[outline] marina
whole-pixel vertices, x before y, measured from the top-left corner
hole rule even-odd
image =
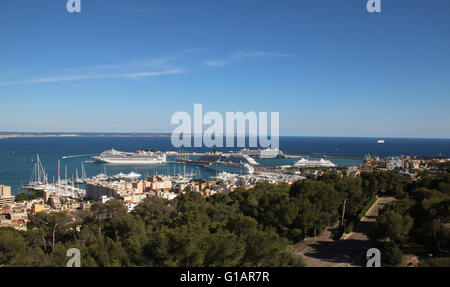
[[[85,195],[85,190],[78,187],[79,183],[83,183],[83,176],[85,181],[86,180],[84,168],[82,165],[83,175],[81,179],[78,178],[78,173],[76,180],[67,180],[67,167],[66,170],[66,175],[64,180],[61,180],[60,175],[60,162],[58,161],[58,182],[49,183],[48,176],[38,154],[37,153],[36,160],[28,184],[24,185],[23,189],[35,191],[40,191],[54,195],[75,198],[83,198]],[[76,188],[75,183],[77,186]]]
[[[251,155],[242,152],[222,153],[215,151],[208,153],[195,153],[196,160],[182,152],[168,152],[176,160],[167,160],[165,152],[156,152],[152,150],[142,150],[132,153],[123,152],[112,149],[103,152],[99,155],[93,157],[95,165],[103,166],[103,170],[94,176],[88,178],[83,161],[80,165],[81,175],[76,167],[74,175],[68,176],[68,167],[64,164],[64,179],[61,178],[61,160],[74,159],[80,157],[86,157],[91,155],[62,156],[58,161],[57,177],[51,183],[45,168],[38,153],[33,161],[33,167],[29,182],[21,187],[26,190],[39,191],[53,195],[81,199],[86,195],[86,191],[83,187],[86,183],[124,181],[135,182],[143,178],[150,178],[149,172],[144,176],[136,170],[145,163],[150,165],[157,164],[164,164],[167,171],[158,173],[175,185],[187,184],[194,179],[215,179],[218,174],[253,175],[259,178],[263,174],[277,174],[284,178],[280,172],[288,167],[297,166],[299,162],[307,163],[304,158],[292,165],[281,165],[280,160],[288,160],[283,156],[273,156],[272,159],[279,165],[262,165],[253,158],[255,157],[262,160],[260,155]],[[119,171],[108,176],[107,166],[115,166]],[[321,166],[337,166],[328,161],[320,159]],[[119,167],[130,167],[135,166],[133,170],[126,172],[122,171]],[[210,172],[202,174],[200,168]],[[169,173],[169,164],[173,170]],[[315,161],[308,161],[309,165]],[[280,150],[277,154],[283,154]],[[192,167],[186,170],[186,166]]]

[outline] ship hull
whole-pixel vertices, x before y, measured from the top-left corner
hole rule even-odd
[[[120,160],[112,159],[98,158],[94,158],[94,160],[98,163],[110,164],[119,165],[146,165],[159,164],[166,163],[166,159],[156,160],[153,159],[149,160]]]
[[[240,175],[248,174],[252,174],[254,173],[254,169],[250,166],[247,167],[230,165],[218,165],[214,163],[208,165],[208,168],[215,171],[220,172],[225,172],[235,174],[242,174]]]
[[[147,150],[142,150],[135,152],[124,152],[113,149],[111,150],[105,151],[99,155],[93,157],[94,161],[98,163],[120,165],[149,165],[166,163],[166,154],[159,152],[155,152]]]

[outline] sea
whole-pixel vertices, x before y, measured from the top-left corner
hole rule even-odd
[[[159,174],[166,175],[185,173],[193,173],[202,178],[207,178],[216,174],[207,168],[173,163],[143,166],[121,166],[94,163],[90,162],[93,156],[112,148],[124,151],[133,151],[150,148],[160,151],[180,151],[172,146],[170,137],[100,137],[88,136],[86,137],[14,137],[0,139],[0,184],[11,186],[13,195],[23,191],[22,186],[28,183],[38,154],[51,182],[57,179],[58,169],[58,161],[60,161],[60,174],[62,179],[76,177],[76,172],[81,178],[81,164],[83,163],[87,176],[91,177],[101,173],[109,175],[114,175],[120,172],[127,173],[133,171],[143,176]],[[384,138],[385,144],[377,144],[377,138],[304,137],[280,137],[279,141],[281,150],[286,154],[309,155],[304,157],[315,159],[326,157],[334,163],[340,166],[349,166],[360,165],[364,156],[368,154],[384,157],[391,156],[412,155],[434,157],[450,157],[450,139],[416,139]],[[293,164],[299,158],[289,158],[285,159],[257,159],[263,165],[286,165]],[[204,148],[185,148],[182,150],[189,153],[196,152],[210,152],[215,149],[203,147]],[[237,151],[243,148],[216,148],[221,152]],[[175,157],[167,156],[168,161],[174,161]],[[197,159],[193,155],[191,159]]]

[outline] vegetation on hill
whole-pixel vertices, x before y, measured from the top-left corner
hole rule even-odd
[[[9,228],[0,228],[0,265],[9,266],[65,266],[67,249],[75,247],[80,249],[82,255],[81,266],[303,266],[302,259],[294,254],[289,242],[274,232],[263,230],[256,220],[241,213],[237,204],[233,204],[227,195],[219,195],[206,199],[199,193],[191,192],[180,196],[173,202],[155,197],[149,197],[140,204],[133,213],[128,213],[122,202],[113,199],[104,204],[96,202],[90,211],[78,211],[70,213],[38,213],[31,216],[27,232],[19,231]]]
[[[371,233],[371,238],[378,243],[381,249],[382,257],[385,264],[394,265],[401,263],[401,253],[398,249],[402,244],[409,243],[414,243],[418,244],[424,248],[424,253],[428,254],[434,258],[423,265],[433,266],[437,262],[449,261],[446,259],[439,259],[439,257],[450,257],[450,252],[450,174],[447,173],[434,177],[427,175],[420,180],[406,185],[401,192],[395,192],[398,199],[384,208],[378,217],[377,222]],[[396,256],[383,257],[383,254],[393,254]]]
[[[81,266],[304,266],[303,259],[293,252],[292,245],[300,241],[306,236],[311,237],[320,234],[325,227],[343,221],[346,227],[355,225],[374,200],[375,195],[395,195],[398,199],[383,210],[376,223],[371,237],[382,250],[383,262],[395,265],[401,263],[401,244],[412,241],[422,244],[436,257],[448,256],[449,238],[449,229],[445,227],[449,219],[450,182],[448,174],[437,177],[424,177],[421,181],[415,182],[391,172],[371,172],[352,179],[332,174],[326,174],[315,180],[307,179],[296,182],[291,186],[262,183],[248,190],[241,188],[229,194],[217,194],[206,198],[197,192],[186,193],[171,201],[155,197],[148,197],[129,214],[121,201],[112,199],[105,204],[96,201],[90,210],[65,213],[40,213],[31,215],[27,233],[9,228],[0,228],[0,266],[64,266],[67,260],[66,253],[69,248],[77,247],[82,253]],[[432,265],[439,261],[435,259],[427,264]]]
[[[27,192],[19,193],[15,196],[15,200],[16,202],[29,201],[36,199],[41,198],[44,196],[44,192],[42,191],[37,191],[33,192]]]

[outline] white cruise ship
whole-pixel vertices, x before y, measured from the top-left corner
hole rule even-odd
[[[198,160],[198,161],[205,162],[210,162],[208,163],[219,161],[226,162],[241,163],[245,163],[251,165],[258,165],[260,164],[253,159],[253,158],[248,155],[240,153],[233,153],[226,155],[225,155],[221,153],[209,153],[201,156]]]
[[[93,158],[96,162],[100,163],[117,164],[129,165],[133,165],[140,164],[138,165],[147,164],[160,164],[166,162],[166,154],[162,152],[156,152],[152,150],[141,150],[134,152],[124,152],[113,149],[106,151],[102,152],[99,156],[94,156]]]
[[[313,160],[302,158],[300,160],[295,163],[294,162],[294,166],[303,167],[336,167],[337,165],[333,163],[329,160],[322,159],[322,158],[319,160]]]
[[[218,161],[211,163],[207,166],[208,168],[219,172],[223,172],[237,174],[253,174],[254,172],[254,168],[250,165],[246,163],[239,163],[229,162]]]
[[[243,154],[256,158],[268,159],[273,158],[285,158],[285,156],[283,152],[277,148],[273,149],[269,148],[263,149],[252,150],[248,149],[244,149],[240,151]]]

